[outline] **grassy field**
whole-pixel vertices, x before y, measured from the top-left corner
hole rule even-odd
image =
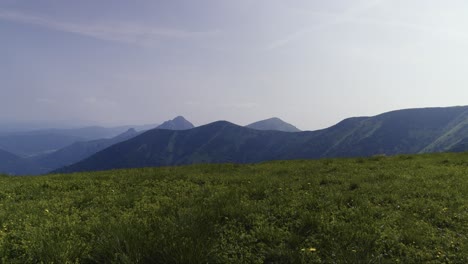
[[[105,172],[33,177],[0,177],[0,258],[3,263],[338,263],[468,263],[468,154],[435,154],[410,156],[376,157],[365,159],[329,159],[313,161],[283,161],[249,165],[207,165],[110,171]]]

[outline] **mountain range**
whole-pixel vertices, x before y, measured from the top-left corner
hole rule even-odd
[[[96,153],[101,150],[113,145],[129,139],[139,134],[136,130],[132,128],[123,133],[112,138],[107,139],[107,138],[95,140],[76,142],[70,145],[49,154],[36,156],[27,160],[36,165],[37,170],[31,172],[28,174],[39,174],[46,173],[55,169],[75,163]]]
[[[359,117],[346,119],[330,128],[320,130],[291,133],[287,132],[267,130],[258,130],[240,126],[224,121],[220,121],[192,129],[180,131],[160,130],[151,130],[126,141],[116,144],[77,163],[60,169],[55,172],[66,172],[89,171],[123,168],[176,165],[200,163],[251,163],[271,160],[312,159],[330,157],[348,157],[421,153],[449,151],[460,144],[468,140],[468,106],[460,107],[409,109],[394,111],[371,117]]]
[[[71,144],[77,141],[82,141],[87,139],[83,139],[85,138],[69,135],[59,134],[55,133],[33,134],[16,134],[0,136],[0,149],[7,151],[21,157],[28,157],[52,152],[56,150]]]
[[[28,131],[12,132],[6,132],[0,135],[0,149],[2,149],[22,157],[30,157],[50,153],[76,142],[95,140],[106,138],[113,138],[133,127],[129,126],[124,126],[107,128],[96,126],[91,126],[91,127],[60,129],[45,129]],[[159,125],[146,125],[144,126],[136,126],[136,130],[141,131],[151,129],[156,127]]]
[[[0,172],[19,175],[30,175],[43,174],[67,165],[73,164],[115,144],[125,141],[142,133],[130,127],[128,130],[118,135],[111,138],[105,138],[83,141],[81,138],[57,150],[32,156],[20,157],[8,152],[2,151],[13,156],[8,163],[3,161],[0,155]],[[181,130],[195,127],[189,122],[182,117],[178,117],[174,119],[164,122],[164,124],[157,126],[156,129],[168,129]],[[89,127],[83,129],[63,130],[70,134],[80,132],[90,131]],[[37,136],[39,132],[35,131],[33,132],[21,133],[27,135],[32,135]],[[114,131],[120,131],[123,127],[111,129]],[[88,133],[93,138],[99,134],[94,134]],[[44,131],[40,131],[46,135],[51,136]],[[52,131],[62,131],[60,130],[49,130]],[[85,136],[82,132],[81,136]]]

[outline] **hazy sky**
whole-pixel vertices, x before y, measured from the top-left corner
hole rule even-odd
[[[219,120],[227,120],[243,125],[262,119],[277,116],[305,130],[324,128],[350,116],[373,115],[395,109],[434,106],[468,105],[468,1],[464,0],[240,0],[131,0],[0,0],[0,120],[77,120],[109,124],[157,123],[181,114],[197,125]]]

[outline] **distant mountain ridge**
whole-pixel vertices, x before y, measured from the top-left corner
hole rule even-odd
[[[77,141],[82,141],[86,139],[79,137],[75,136],[52,133],[40,134],[17,134],[0,136],[0,148],[5,150],[16,155],[23,157],[28,157],[42,154],[51,152],[71,144]]]
[[[37,174],[46,173],[55,169],[75,163],[113,145],[129,139],[139,134],[135,129],[132,128],[121,134],[109,139],[101,139],[89,141],[76,142],[64,148],[52,153],[31,158],[29,161],[37,165],[37,171],[29,172],[31,174]]]
[[[142,133],[137,131],[133,128],[128,128],[126,131],[111,138],[105,138],[90,140],[85,140],[81,139],[57,150],[29,157],[17,157],[1,167],[2,158],[0,152],[0,173],[4,172],[9,174],[22,175],[34,175],[47,173],[51,171],[80,161],[92,155],[113,145],[130,139]],[[88,134],[92,137],[103,134],[108,135],[125,127],[126,126],[108,129],[97,127],[97,134],[95,128],[89,127],[74,129],[69,129],[63,130],[71,136],[75,135],[84,135]],[[168,121],[152,129],[160,129],[181,130],[193,127],[193,125],[183,117],[180,116]],[[53,129],[51,130],[46,130],[26,132],[13,136],[24,136],[28,138],[40,136],[48,136],[53,131],[63,131]],[[144,126],[140,126],[142,129]]]
[[[196,128],[182,131],[152,130],[144,133],[132,139],[110,147],[76,164],[57,170],[57,172],[89,171],[122,168],[177,165],[199,163],[251,163],[271,160],[310,159],[329,157],[351,157],[384,154],[388,155],[447,151],[467,137],[468,107],[460,107],[412,109],[394,111],[371,117],[349,118],[327,129],[293,133],[274,131],[254,130],[223,121],[216,122]]]
[[[298,128],[276,117],[272,118],[256,122],[253,123],[246,126],[247,127],[252,129],[261,130],[271,130],[275,131],[292,132],[302,132]]]
[[[16,160],[21,158],[11,153],[4,150],[0,149],[0,163],[7,162],[15,161]]]
[[[0,149],[0,174],[3,173],[11,174],[11,166],[16,162],[21,159],[21,158],[7,151]]]
[[[127,126],[113,127],[108,128],[96,126],[89,127],[60,129],[46,129],[29,131],[13,132],[5,133],[0,135],[0,148],[19,156],[24,157],[30,157],[53,152],[76,142],[82,142],[107,138],[112,138],[123,133],[132,127]],[[137,126],[138,130],[146,130],[157,127],[159,125],[146,125],[142,126]]]

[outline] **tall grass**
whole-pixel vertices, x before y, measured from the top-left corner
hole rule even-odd
[[[0,177],[0,258],[2,263],[398,263],[468,263],[468,154],[433,154],[416,156],[376,157],[365,159],[331,159],[312,161],[283,161],[249,165],[201,165],[181,167],[154,168],[34,177]]]

